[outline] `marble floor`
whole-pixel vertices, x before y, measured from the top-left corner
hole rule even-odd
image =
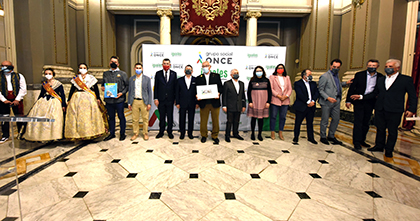
[[[149,142],[140,138],[130,142],[131,130],[125,142],[114,139],[104,142],[99,139],[88,142],[61,142],[46,144],[15,141],[16,151],[18,155],[19,192],[18,193],[14,175],[0,178],[0,220],[19,220],[20,215],[18,199],[19,194],[23,220],[213,220],[403,220],[420,220],[420,138],[408,132],[400,132],[393,158],[384,158],[383,154],[368,152],[365,147],[360,151],[354,151],[351,144],[352,124],[341,121],[336,135],[345,145],[314,145],[306,141],[304,127],[298,145],[292,145],[294,114],[288,114],[284,140],[268,138],[270,132],[264,132],[264,141],[251,141],[249,132],[239,132],[246,140],[232,139],[231,144],[224,141],[224,132],[219,133],[220,145],[214,145],[209,139],[203,145],[198,137],[199,131],[193,132],[197,138],[180,140],[178,131],[174,133],[175,137],[172,141],[166,135],[160,139],[155,139],[156,131],[151,131]],[[11,141],[0,145],[0,165],[3,170],[14,166],[11,156]],[[367,143],[374,144],[375,130],[372,126]],[[319,118],[314,124],[319,125]],[[314,130],[319,133],[319,126]],[[314,136],[319,141],[319,134]]]

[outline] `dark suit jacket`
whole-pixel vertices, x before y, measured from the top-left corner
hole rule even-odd
[[[363,101],[375,102],[377,94],[373,91],[371,93],[364,95],[366,89],[367,83],[367,70],[363,71],[361,71],[356,73],[354,77],[353,82],[350,86],[349,90],[347,95],[346,102],[350,102],[356,105],[361,103]],[[361,100],[353,100],[349,97],[352,95],[363,95],[363,99]],[[377,83],[378,85],[379,80],[384,77],[381,73],[377,73],[376,85]]]
[[[175,101],[175,91],[177,76],[176,72],[170,70],[169,69],[170,73],[169,81],[167,83],[166,81],[163,70],[161,70],[156,72],[155,78],[154,91],[154,99],[158,99],[159,102],[166,102],[170,103]]]
[[[191,76],[191,84],[188,90],[185,80],[185,76],[178,79],[177,78],[176,91],[176,104],[181,106],[181,108],[194,108],[197,103],[196,96],[196,88],[195,77]]]
[[[233,83],[233,80],[229,80],[224,83],[223,90],[222,101],[223,107],[227,107],[227,111],[230,112],[241,112],[243,107],[246,107],[246,101],[244,89],[244,84],[242,81],[238,81],[239,85],[239,93],[237,93],[236,89]]]
[[[220,75],[216,73],[210,73],[209,81],[209,85],[214,84],[216,84],[218,89],[218,93],[219,92],[221,96],[223,91],[223,86],[221,80]],[[198,102],[200,108],[204,108],[207,104],[213,104],[211,105],[215,108],[222,106],[220,104],[220,96],[219,99],[207,99],[199,101]],[[198,86],[203,85],[207,85],[206,80],[203,73],[196,78],[196,85]]]
[[[294,83],[294,87],[296,94],[296,100],[293,106],[294,109],[298,111],[303,112],[308,108],[309,108],[307,102],[309,99],[308,93],[303,79],[299,80]],[[311,93],[312,100],[317,101],[319,97],[319,92],[317,86],[317,85],[314,81],[309,82]],[[316,109],[316,105],[315,106],[311,107],[314,111]]]
[[[390,112],[403,113],[404,111],[405,94],[408,93],[408,101],[409,107],[408,111],[415,113],[417,108],[417,99],[415,89],[412,78],[402,74],[400,72],[394,82],[388,90],[386,90],[385,83],[386,77],[381,78],[378,82],[375,89],[378,94],[377,97],[377,101],[375,106],[375,110],[384,110]]]

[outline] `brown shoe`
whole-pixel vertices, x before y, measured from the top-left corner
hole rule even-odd
[[[274,140],[275,140],[275,132],[273,131],[271,131],[271,139]]]
[[[282,134],[282,131],[279,131],[279,138],[282,140],[284,140],[284,138]]]
[[[138,136],[138,134],[134,134],[130,139],[132,141],[134,141]]]
[[[148,134],[144,134],[143,138],[146,142],[149,138]]]

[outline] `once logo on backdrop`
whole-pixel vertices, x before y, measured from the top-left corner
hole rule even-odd
[[[207,56],[206,61],[210,62],[212,64],[232,64],[233,54],[233,52],[220,52],[222,53],[216,52],[207,52],[206,55]]]
[[[183,69],[184,65],[182,64],[172,64],[172,68],[175,69]]]
[[[162,68],[162,64],[152,64],[152,67],[155,68]]]
[[[164,52],[152,52],[150,56],[153,57],[164,57]]]
[[[267,54],[266,53],[265,58],[270,59],[278,59],[278,54]]]
[[[256,65],[248,65],[247,67],[246,65],[246,70],[253,70],[258,66]]]
[[[258,58],[258,54],[247,54],[248,58]]]
[[[200,63],[204,63],[202,61],[203,59],[201,55],[201,52],[199,52],[199,58],[197,62],[197,64]]]
[[[274,65],[267,65],[266,68],[267,70],[271,69],[275,69],[277,67]]]
[[[181,52],[173,52],[171,53],[172,57],[175,57],[180,56],[178,57],[182,56],[182,53]]]

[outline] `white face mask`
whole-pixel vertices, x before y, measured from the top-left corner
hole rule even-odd
[[[53,77],[53,75],[45,75],[45,77],[46,79],[51,80]]]
[[[87,73],[89,71],[86,69],[79,69],[79,73],[83,75]]]

